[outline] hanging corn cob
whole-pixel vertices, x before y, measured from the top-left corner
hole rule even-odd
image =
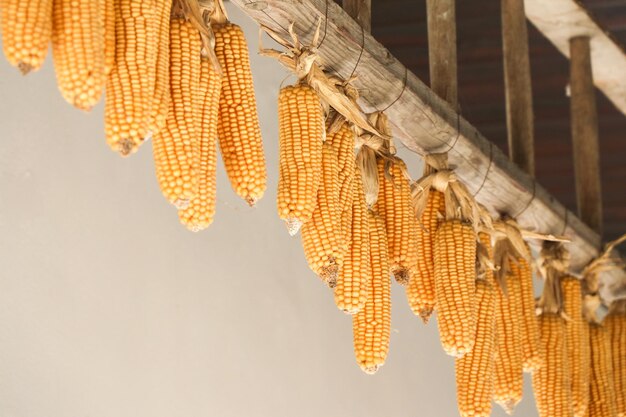
[[[87,1],[55,0],[53,9],[52,50],[58,86],[65,100],[79,109],[89,111],[101,98],[105,83],[105,17],[102,13],[103,9],[99,4],[100,0]]]
[[[523,365],[521,340],[522,326],[521,301],[522,295],[520,279],[510,274],[510,264],[514,259],[508,255],[512,250],[510,241],[505,238],[499,238],[494,245],[494,263],[497,269],[496,278],[503,290],[497,292],[496,329],[497,339],[496,343],[497,349],[495,367],[495,378],[494,401],[504,409],[508,414],[512,414],[515,408],[522,398],[523,394]]]
[[[544,353],[545,363],[533,372],[532,379],[536,402],[540,417],[571,417],[575,414],[572,400],[571,378],[568,357],[566,325],[563,315],[563,301],[561,280],[565,275],[569,266],[569,254],[564,248],[563,244],[554,242],[544,242],[540,255],[539,268],[544,278],[544,286],[542,295],[537,304],[537,311],[539,312],[540,338]]]
[[[445,212],[444,195],[440,191],[430,190],[428,194],[426,206],[422,212],[417,229],[418,244],[417,246],[418,250],[417,265],[406,291],[408,301],[413,313],[417,315],[426,323],[427,323],[436,305],[434,273],[434,256],[433,251],[436,232]],[[414,187],[413,194],[418,187]]]
[[[533,372],[542,366],[543,358],[543,351],[540,339],[538,322],[535,313],[535,303],[532,272],[529,262],[531,258],[530,249],[523,239],[521,230],[516,222],[512,219],[507,218],[493,223],[495,230],[510,242],[508,254],[502,254],[511,258],[508,267],[511,274],[519,280],[521,288],[520,312],[521,316],[521,338],[523,366],[525,372]]]
[[[199,86],[200,100],[201,104],[198,110],[200,114],[196,116],[200,121],[199,132],[194,140],[196,144],[194,151],[197,161],[195,168],[198,176],[198,193],[191,201],[187,208],[179,210],[180,221],[188,228],[193,231],[198,231],[206,228],[212,223],[215,212],[216,200],[216,176],[217,154],[217,126],[219,99],[222,83],[221,77],[208,59],[202,59]]]
[[[144,0],[113,0],[115,12],[115,65],[108,75],[106,84],[105,129],[107,142],[114,151],[126,156],[137,150],[138,146],[149,136],[149,112],[154,94],[155,78],[150,76],[155,65],[159,46],[151,37],[153,30],[158,24],[157,7],[146,7]],[[165,7],[171,7],[170,1],[158,2]],[[169,13],[165,18],[169,20]]]
[[[603,325],[595,323],[589,323],[591,362],[590,395],[588,410],[589,417],[611,417],[616,416],[616,402],[611,355],[611,347],[607,330]]]
[[[216,0],[216,9],[212,21],[212,27],[215,37],[215,53],[224,74],[219,109],[218,135],[222,158],[228,176],[234,191],[252,207],[261,198],[266,190],[266,176],[265,159],[251,71],[247,44],[242,30],[239,26],[228,21],[222,2]]]
[[[158,182],[165,198],[178,208],[186,208],[198,192],[198,173],[194,165],[193,143],[198,139],[198,112],[201,97],[199,86],[201,67],[201,56],[202,42],[199,33],[193,24],[182,15],[175,14],[170,26],[170,88],[171,102],[165,127],[153,139],[153,149]]]
[[[455,367],[457,394],[457,403],[461,417],[488,417],[491,413],[491,404],[494,386],[495,333],[496,290],[494,286],[494,281],[485,277],[478,280],[476,286],[476,299],[478,306],[477,317],[476,339],[473,350],[462,357],[455,360]]]
[[[590,360],[588,326],[583,317],[582,306],[582,298],[581,281],[575,278],[567,276],[561,280],[563,295],[564,313],[567,318],[566,322],[567,358],[571,376],[572,405],[575,417],[585,417],[589,400],[589,384]]]
[[[389,348],[391,313],[390,280],[386,236],[384,221],[372,211],[368,211],[368,220],[370,236],[370,258],[372,275],[369,281],[367,302],[353,317],[354,349],[357,361],[362,370],[369,374],[375,373],[385,362]]]
[[[51,38],[52,28],[52,18],[53,0],[33,0],[29,1],[17,0],[0,0],[0,27],[2,31],[2,41],[4,53],[10,64],[16,67],[24,74],[38,70],[45,60]]]
[[[614,389],[616,397],[616,412],[617,417],[626,417],[626,300],[618,300],[613,302],[610,313],[604,320],[604,324],[607,329],[611,347],[611,357],[613,373]]]
[[[418,252],[417,229],[418,225],[411,204],[411,194],[409,181],[406,172],[406,165],[398,157],[378,158],[379,195],[377,201],[377,207],[386,225],[391,270],[397,282],[402,285],[407,285],[412,271],[416,270]]]
[[[329,287],[334,288],[336,284],[337,275],[342,263],[344,251],[341,243],[341,222],[339,200],[340,189],[338,159],[336,152],[330,143],[324,142],[322,149],[322,168],[321,183],[317,191],[317,204],[310,220],[303,225],[301,233],[305,256],[310,267]]]
[[[292,236],[297,233],[301,226],[311,219],[317,202],[316,197],[321,178],[322,168],[322,146],[325,136],[324,124],[322,108],[319,98],[313,89],[307,85],[300,84],[282,88],[279,95],[279,139],[280,143],[278,197],[277,204],[280,218],[286,221],[289,232]]]
[[[369,220],[363,188],[361,170],[355,165],[354,171],[352,211],[349,241],[343,264],[339,272],[334,293],[335,303],[340,310],[350,314],[358,313],[364,306],[368,298],[368,289],[372,274],[372,263],[370,257],[370,243]]]

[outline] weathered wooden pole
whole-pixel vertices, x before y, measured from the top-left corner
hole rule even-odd
[[[342,6],[347,13],[354,19],[355,19],[364,30],[371,33],[371,0],[343,0]]]
[[[534,126],[532,92],[527,27],[524,9],[524,0],[501,0],[501,9],[505,89],[509,155],[510,159],[531,176],[535,175],[534,150]]]
[[[590,227],[602,236],[602,225],[603,221],[600,173],[598,121],[591,63],[590,40],[588,36],[578,36],[570,39],[570,87],[571,123],[573,147],[577,204],[580,218]]]
[[[430,77],[430,86],[434,93],[448,102],[454,109],[458,109],[457,51],[456,38],[456,23],[455,0],[427,0],[427,19]]]

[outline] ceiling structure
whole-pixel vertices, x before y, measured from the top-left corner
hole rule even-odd
[[[463,117],[473,124],[489,139],[506,152],[507,142],[501,30],[499,1],[476,0],[472,2],[457,2],[457,45],[458,51],[459,103]],[[569,74],[569,62],[530,22],[528,26],[535,123],[536,174],[538,181],[571,210],[576,212],[576,203],[570,127],[569,100],[566,94]],[[425,0],[387,0],[372,2],[372,31],[375,38],[383,44],[404,64],[425,82],[429,83],[428,64],[428,47]],[[626,169],[623,164],[626,153],[626,117],[597,89],[597,103],[599,119],[602,188],[604,207],[604,239],[612,239],[626,231]],[[600,25],[609,31],[618,42],[626,45],[626,0],[587,0],[583,2]]]

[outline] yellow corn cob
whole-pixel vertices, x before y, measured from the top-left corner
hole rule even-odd
[[[314,90],[306,85],[299,84],[282,88],[279,94],[278,114],[279,118],[279,177],[277,201],[278,212],[281,219],[285,220],[290,234],[295,235],[301,226],[310,219],[316,206],[316,194],[321,181],[322,165],[322,146],[325,136],[325,130],[322,109],[319,98]]]
[[[169,72],[170,68],[170,54],[169,41],[170,25],[172,10],[172,2],[168,1],[156,1],[154,6],[156,18],[153,22],[149,29],[151,34],[150,41],[157,44],[156,52],[152,57],[153,61],[148,69],[149,79],[153,84],[151,87],[152,95],[152,100],[147,110],[148,124],[148,135],[153,138],[162,129],[166,122],[170,104],[170,76]],[[175,9],[174,13],[181,13]]]
[[[301,232],[302,241],[305,255],[310,268],[325,282],[333,289],[336,284],[337,275],[343,259],[343,251],[341,245],[341,219],[339,213],[339,196],[340,186],[338,176],[339,172],[337,154],[331,144],[324,142],[322,156],[322,181],[317,192],[317,206],[310,220],[303,225]]]
[[[69,0],[54,0],[53,13],[52,49],[58,87],[65,100],[77,108],[88,112],[101,98],[106,80],[105,71],[105,16],[103,15],[102,0],[81,1]]]
[[[541,343],[538,323],[535,311],[535,302],[533,286],[533,279],[530,265],[524,258],[518,258],[516,262],[510,262],[510,272],[520,280],[521,290],[521,308],[522,318],[521,337],[523,364],[523,368],[525,372],[533,372],[542,366],[544,354]]]
[[[590,417],[612,417],[616,416],[616,403],[611,355],[611,349],[610,342],[606,328],[601,325],[589,324],[589,338],[591,358],[590,396],[588,409]]]
[[[38,70],[44,62],[51,38],[52,26],[52,16],[53,0],[0,0],[0,26],[2,30],[2,41],[4,53],[10,64],[16,67],[24,74]]]
[[[567,350],[565,320],[557,314],[546,313],[539,316],[538,321],[540,328],[540,342],[545,353],[543,366],[534,371],[532,377],[532,383],[538,411],[540,417],[573,417],[573,407],[571,399],[570,373],[567,358]]]
[[[212,222],[215,214],[216,194],[217,135],[217,124],[220,92],[222,84],[221,77],[208,60],[202,59],[199,88],[200,96],[199,117],[199,133],[195,141],[194,154],[197,161],[195,165],[198,177],[198,194],[191,201],[187,208],[179,210],[179,219],[186,227],[193,231],[197,231],[207,228]]]
[[[115,64],[115,41],[116,37],[115,26],[115,7],[114,0],[101,0],[99,4],[101,13],[104,17],[104,29],[105,43],[104,47],[105,57],[105,74],[108,75],[112,70]]]
[[[491,282],[482,278],[476,282],[476,298],[478,305],[477,315],[476,340],[472,351],[462,357],[455,360],[455,368],[458,406],[461,417],[488,417],[491,413],[491,403],[493,395],[494,381],[495,337],[495,315],[496,291]]]
[[[368,285],[372,274],[370,256],[370,252],[368,216],[360,169],[354,166],[353,195],[350,233],[347,250],[337,278],[337,284],[334,290],[335,303],[339,309],[349,314],[355,314],[363,308],[368,298]]]
[[[604,322],[607,329],[611,345],[611,352],[614,386],[615,388],[617,417],[626,417],[626,314],[622,313],[613,312],[605,318]],[[623,303],[626,301],[620,301]]]
[[[459,220],[449,220],[442,223],[437,230],[434,247],[434,269],[436,296],[438,308],[438,324],[441,343],[446,353],[452,356],[461,357],[472,350],[475,341],[476,321],[475,283],[476,277],[476,236],[471,226],[463,223]]]
[[[149,134],[149,111],[154,94],[155,79],[150,76],[155,65],[158,48],[158,44],[151,36],[157,20],[157,9],[155,1],[133,0],[114,0],[115,18],[115,65],[107,77],[105,109],[105,129],[107,142],[112,149],[125,157],[135,151]]]
[[[354,349],[357,362],[363,371],[369,374],[375,373],[385,362],[389,347],[391,316],[390,280],[386,237],[384,221],[378,215],[368,210],[368,220],[370,236],[370,254],[372,274],[368,287],[368,298],[362,309],[353,316]]]
[[[409,181],[404,175],[407,167],[402,160],[396,159],[390,164],[389,175],[385,174],[386,160],[381,158],[377,161],[379,182],[379,195],[377,201],[379,212],[385,221],[386,225],[391,270],[397,282],[402,285],[407,285],[410,280],[410,273],[417,268],[418,246],[418,225],[411,202],[411,193]]]
[[[215,38],[215,52],[224,74],[219,114],[218,133],[220,147],[225,168],[233,188],[238,195],[252,205],[262,197],[266,188],[266,172],[264,152],[258,117],[252,76],[250,68],[248,48],[243,32],[239,26],[229,23],[213,27]]]
[[[417,228],[418,248],[417,266],[406,289],[408,302],[414,314],[419,315],[426,324],[436,306],[434,274],[434,261],[433,250],[435,237],[438,226],[445,211],[445,203],[443,193],[434,190],[430,190],[426,207],[423,212]]]
[[[521,401],[523,392],[523,368],[521,338],[521,285],[520,280],[510,275],[506,279],[506,295],[501,291],[496,291],[498,300],[497,305],[496,320],[497,348],[495,368],[495,378],[494,401],[502,407],[508,414],[512,414],[515,407]]]
[[[588,326],[583,317],[582,310],[582,304],[581,281],[571,277],[565,277],[561,281],[563,296],[563,302],[564,312],[568,319],[566,323],[566,334],[568,354],[567,355],[571,377],[572,403],[575,417],[584,417],[586,412],[589,400],[589,384],[590,360]]]
[[[199,33],[190,22],[182,19],[176,19],[171,22],[170,33],[170,86],[171,102],[165,127],[154,137],[153,146],[157,177],[161,190],[168,201],[179,208],[185,208],[198,192],[198,174],[194,166],[193,142],[198,139],[197,110],[200,105],[199,83],[201,68],[201,57],[200,53],[202,45]]]
[[[337,153],[339,165],[339,174],[338,179],[340,184],[339,199],[339,203],[341,222],[341,245],[345,252],[349,244],[351,232],[350,229],[352,222],[352,213],[353,209],[354,187],[353,183],[355,174],[355,154],[354,150],[355,142],[355,132],[346,121],[336,133],[327,137],[327,141],[331,144]]]

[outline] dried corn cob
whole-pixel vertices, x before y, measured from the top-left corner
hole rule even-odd
[[[101,0],[99,4],[100,8],[100,12],[104,17],[104,29],[105,43],[104,47],[105,57],[105,74],[108,75],[112,70],[115,64],[115,46],[116,42],[115,21],[115,4],[114,0]]]
[[[200,114],[198,116],[200,122],[199,133],[195,139],[196,145],[193,156],[197,156],[196,168],[198,176],[198,194],[191,201],[187,208],[179,210],[180,221],[188,228],[193,231],[198,231],[206,228],[212,223],[215,212],[216,194],[217,135],[217,126],[219,99],[222,83],[221,76],[213,67],[207,59],[202,59],[199,87],[201,104],[198,109]]]
[[[252,206],[262,197],[266,188],[266,175],[265,160],[256,104],[253,82],[250,68],[248,48],[243,32],[239,26],[228,22],[213,27],[215,38],[215,52],[224,74],[219,114],[218,131],[219,143],[225,168],[233,188],[238,195]]]
[[[353,192],[351,222],[350,233],[347,250],[337,278],[337,284],[334,291],[335,303],[339,309],[349,314],[354,314],[361,310],[368,298],[368,285],[372,274],[370,257],[370,253],[368,216],[363,187],[361,173],[358,167],[354,166]]]
[[[322,181],[317,192],[317,206],[310,220],[304,224],[301,231],[302,241],[306,258],[310,268],[325,282],[333,289],[336,284],[337,275],[343,259],[343,249],[341,245],[341,221],[339,210],[339,195],[340,187],[338,175],[339,171],[337,154],[331,144],[324,142],[322,153]]]
[[[616,405],[617,417],[626,417],[626,312],[623,310],[626,305],[626,301],[614,301],[622,304],[617,307],[623,309],[619,311],[614,310],[605,318],[604,322],[607,329],[610,340],[613,375],[616,399]]]
[[[508,414],[512,414],[515,407],[521,401],[523,393],[523,371],[521,337],[521,285],[520,280],[510,275],[506,279],[506,293],[497,290],[497,307],[496,318],[497,350],[495,368],[495,378],[494,401],[502,407]]]
[[[279,166],[279,177],[277,201],[278,212],[281,219],[285,220],[290,234],[295,235],[303,224],[310,220],[316,205],[316,194],[321,181],[322,163],[322,146],[325,136],[325,130],[321,103],[315,91],[307,85],[301,84],[282,88],[279,94],[279,139],[280,145]]]
[[[540,328],[540,340],[543,347],[545,364],[533,372],[532,381],[539,417],[573,417],[573,411],[569,368],[567,358],[567,350],[565,320],[557,314],[545,313],[539,316],[538,320]]]
[[[97,0],[77,2],[73,0],[55,0],[53,11],[52,50],[58,86],[64,99],[77,108],[88,112],[101,98],[106,80],[105,71],[105,18],[103,14],[102,1]]]
[[[157,177],[161,190],[168,201],[179,208],[186,208],[198,192],[198,174],[194,166],[193,142],[198,139],[197,110],[201,104],[199,86],[201,67],[201,57],[200,53],[202,46],[200,35],[191,22],[181,19],[176,19],[171,22],[170,33],[170,86],[171,102],[165,127],[154,137],[153,146]]]
[[[147,109],[148,127],[148,135],[152,137],[156,136],[165,125],[170,105],[170,51],[169,42],[171,17],[176,18],[184,18],[184,12],[179,6],[178,0],[173,3],[177,7],[173,8],[171,1],[157,1],[154,6],[155,18],[149,28],[150,32],[150,39],[157,45],[155,53],[151,56],[152,60],[148,69],[149,79],[153,84],[151,87],[152,95],[151,103]]]
[[[459,358],[471,351],[475,341],[476,321],[475,283],[476,277],[476,236],[471,226],[463,223],[459,220],[447,220],[440,225],[436,234],[434,248],[434,270],[436,294],[438,306],[438,324],[441,342],[446,353]]]
[[[587,410],[589,399],[589,384],[590,360],[588,326],[583,317],[582,310],[582,304],[581,281],[572,277],[566,277],[561,280],[564,303],[564,312],[568,319],[566,322],[566,335],[568,352],[567,356],[571,377],[572,404],[575,417],[584,417]]]
[[[518,258],[516,262],[511,262],[510,265],[511,274],[519,278],[521,287],[521,311],[522,315],[521,340],[522,348],[523,368],[525,372],[533,372],[542,366],[544,353],[540,339],[539,327],[535,311],[535,303],[532,272],[528,261],[522,258]]]
[[[425,324],[428,321],[436,305],[434,273],[434,260],[433,249],[436,232],[445,211],[445,205],[443,193],[434,190],[430,190],[427,204],[421,216],[420,223],[417,229],[418,247],[417,267],[413,272],[408,286],[406,290],[408,302],[414,314],[419,315]]]
[[[339,165],[339,174],[338,179],[340,184],[339,199],[339,203],[341,222],[341,244],[345,251],[349,245],[351,232],[350,229],[352,222],[352,204],[354,196],[354,187],[353,183],[355,174],[355,154],[354,150],[355,142],[355,133],[348,123],[344,122],[341,127],[336,133],[327,136],[327,140],[333,147],[337,153]]]
[[[52,26],[52,16],[53,0],[33,0],[29,1],[17,0],[0,0],[0,26],[2,30],[2,40],[4,53],[10,64],[16,67],[24,74],[38,70],[44,62],[51,38]]]
[[[126,156],[137,150],[138,146],[145,140],[149,132],[149,111],[154,94],[155,79],[150,77],[150,70],[155,64],[159,44],[150,39],[157,17],[157,10],[153,3],[140,0],[114,0],[115,18],[115,65],[108,75],[106,85],[105,118],[105,129],[107,142],[114,151]]]
[[[612,417],[616,416],[616,403],[611,356],[611,348],[607,330],[604,326],[595,324],[589,324],[589,338],[591,358],[590,396],[588,410],[590,417]]]
[[[369,374],[375,373],[384,363],[388,353],[389,346],[391,315],[390,280],[386,237],[384,221],[376,214],[369,210],[368,219],[370,238],[370,254],[372,274],[368,287],[368,296],[367,301],[361,310],[353,316],[354,348],[357,362],[363,371]]]
[[[410,278],[410,272],[416,269],[417,265],[418,250],[417,231],[418,226],[411,203],[411,193],[409,181],[404,174],[406,167],[403,161],[397,158],[392,161],[381,158],[377,160],[379,183],[379,195],[377,201],[377,207],[386,224],[387,236],[389,247],[390,266],[396,280],[400,285],[408,285]],[[385,166],[389,167],[390,172],[386,173]]]
[[[495,337],[495,327],[496,291],[491,282],[485,279],[481,279],[476,282],[476,300],[478,305],[477,314],[476,340],[472,351],[462,357],[455,360],[457,395],[457,401],[461,417],[488,417],[491,413],[491,403],[493,395],[494,381]]]

